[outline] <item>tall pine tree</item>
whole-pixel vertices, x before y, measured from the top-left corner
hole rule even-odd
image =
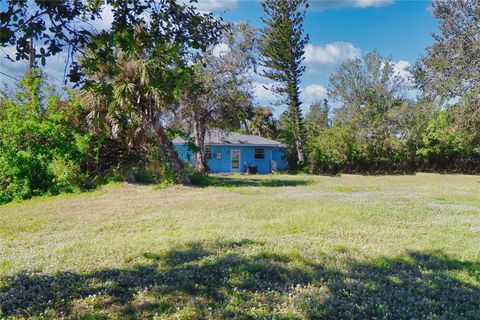
[[[307,0],[266,0],[261,3],[266,17],[261,18],[266,25],[262,32],[260,44],[260,48],[262,55],[261,63],[265,68],[262,75],[276,82],[272,90],[283,99],[280,101],[288,105],[288,114],[291,125],[292,134],[294,138],[298,162],[300,166],[304,164],[305,160],[303,132],[303,121],[300,108],[301,102],[299,97],[300,93],[299,85],[301,76],[305,70],[305,66],[302,65],[305,45],[308,43],[309,35],[304,35],[303,24],[305,15],[305,11],[308,7]]]

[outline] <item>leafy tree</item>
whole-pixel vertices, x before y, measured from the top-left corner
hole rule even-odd
[[[276,81],[273,91],[284,99],[280,102],[288,104],[288,115],[290,119],[290,127],[292,131],[298,162],[301,165],[305,162],[303,128],[302,116],[300,107],[301,103],[299,96],[300,92],[299,86],[301,76],[305,70],[305,66],[302,66],[304,50],[309,38],[308,35],[304,35],[303,24],[305,15],[305,11],[308,6],[307,0],[267,0],[262,2],[262,6],[266,17],[261,20],[267,25],[263,30],[260,43],[260,48],[262,55],[261,63],[265,68],[262,75],[272,80]]]
[[[345,169],[348,165],[357,160],[351,127],[337,125],[332,127],[324,128],[321,136],[312,136],[309,140],[309,164],[312,172],[317,173],[323,172],[330,173],[335,173]]]
[[[295,170],[299,168],[295,165],[298,160],[294,134],[293,128],[290,116],[288,110],[281,113],[277,122],[276,135],[276,139],[283,142],[285,144],[287,152],[287,160],[289,165],[289,169]]]
[[[467,143],[474,147],[480,145],[480,14],[480,2],[476,0],[463,0],[453,1],[437,0],[432,3],[432,14],[438,19],[440,32],[433,35],[434,44],[427,48],[426,54],[419,59],[415,67],[415,78],[419,87],[431,99],[441,99],[444,103],[450,105],[449,117],[453,117],[452,124],[456,129],[457,135],[465,137]]]
[[[330,108],[328,104],[328,100],[324,99],[323,101],[317,101],[311,104],[310,111],[306,114],[305,119],[305,129],[307,137],[315,137],[319,136],[324,129],[330,127],[330,117],[329,119]]]
[[[322,114],[315,104],[307,122],[309,158],[313,171],[324,170],[333,171],[346,169],[353,171],[365,171],[380,170],[384,171],[405,170],[414,166],[416,153],[415,144],[410,139],[420,139],[418,134],[414,134],[412,119],[418,110],[415,103],[405,99],[405,80],[395,73],[393,64],[390,59],[385,59],[377,52],[370,52],[361,59],[350,59],[343,63],[331,76],[328,90],[330,98],[339,104],[334,114],[332,127],[328,128],[328,108],[324,107]],[[323,127],[315,126],[314,123],[323,123]],[[315,117],[320,120],[311,121]]]
[[[305,118],[305,124],[310,123],[315,124],[321,127],[325,128],[330,126],[330,107],[326,98],[321,101],[317,101],[311,104],[310,109]]]
[[[387,111],[404,100],[405,86],[405,80],[394,72],[394,65],[391,59],[384,59],[376,50],[367,54],[361,59],[359,58],[349,59],[340,65],[336,71],[331,75],[329,81],[328,94],[332,101],[340,103],[340,107],[336,109],[335,121],[344,122],[355,118],[360,115],[360,119],[356,121],[369,121],[376,117],[383,115]],[[365,123],[359,123],[360,127]]]
[[[114,48],[115,64],[108,60],[101,64],[92,64],[92,61],[101,59],[101,54],[97,51],[89,51],[85,60],[86,75],[90,77],[88,85],[84,91],[85,100],[92,111],[92,114],[96,120],[106,120],[114,137],[126,143],[129,149],[146,145],[146,137],[150,134],[156,134],[164,152],[166,159],[172,166],[177,175],[176,179],[178,183],[189,184],[189,180],[166,133],[161,120],[163,112],[175,102],[175,92],[178,88],[178,83],[182,76],[183,70],[175,65],[176,60],[175,47],[157,47],[151,52],[148,44],[149,34],[139,25],[130,39],[137,44],[136,50],[122,51]]]
[[[420,168],[428,170],[443,171],[478,172],[480,159],[480,145],[471,143],[471,138],[475,133],[467,131],[458,125],[458,121],[457,106],[448,106],[450,107],[435,110],[425,122],[424,126],[420,132],[420,142],[416,151],[418,158]]]
[[[433,34],[434,44],[427,48],[427,53],[419,59],[415,67],[415,74],[418,85],[429,95],[434,96],[439,95],[447,99],[454,98],[476,101],[477,107],[480,96],[480,2],[476,0],[461,0],[455,1],[435,0],[432,4],[432,13],[439,21],[440,34]]]
[[[208,171],[206,160],[204,156],[204,144],[207,128],[217,127],[227,129],[237,129],[247,116],[252,104],[252,83],[251,72],[255,65],[254,54],[256,42],[254,29],[247,24],[241,23],[240,24],[230,25],[224,29],[220,40],[221,46],[212,45],[204,53],[200,53],[196,58],[196,62],[189,79],[189,85],[185,86],[181,96],[181,105],[178,114],[182,121],[192,133],[198,150],[196,154],[198,167],[202,171]],[[218,48],[223,48],[223,52],[218,52]]]
[[[50,46],[46,50],[42,47],[40,51],[43,64],[46,57],[60,52],[64,46],[69,46],[72,55],[76,52],[83,52],[81,68],[75,61],[71,70],[70,79],[79,82],[81,74],[87,74],[85,88],[99,99],[110,114],[121,113],[125,121],[135,120],[140,124],[141,132],[146,133],[150,127],[154,131],[163,147],[166,158],[176,173],[176,181],[189,185],[189,180],[166,134],[161,121],[166,108],[175,104],[180,87],[184,84],[184,75],[187,68],[187,56],[198,50],[204,50],[217,39],[221,23],[210,14],[198,13],[193,6],[179,3],[173,0],[146,1],[124,1],[108,0],[104,3],[112,8],[113,22],[110,30],[97,33],[90,32],[85,24],[97,18],[103,8],[103,2],[97,1],[90,2],[76,1],[65,3],[54,1],[11,1],[6,12],[2,14],[2,45],[16,44],[17,52],[17,59],[27,58],[26,53],[31,53],[31,49],[26,47],[27,40],[45,39]],[[45,17],[49,17],[49,22],[45,23]],[[85,22],[78,24],[79,19]]]
[[[397,125],[393,118],[396,112],[402,108],[404,100],[404,79],[395,74],[392,61],[382,58],[378,52],[367,53],[362,59],[351,59],[341,64],[337,71],[331,75],[328,91],[332,100],[342,103],[336,111],[334,122],[351,126],[357,133],[357,140],[362,143],[363,154],[366,159],[374,159],[387,158],[392,151],[388,143],[392,139],[401,136],[403,128]]]
[[[422,135],[423,145],[418,151],[419,154],[424,156],[435,165],[444,165],[448,162],[459,156],[466,153],[465,147],[464,143],[465,139],[455,131],[452,125],[453,120],[450,112],[441,109],[429,122]]]
[[[91,34],[87,24],[81,21],[91,21],[100,18],[101,7],[100,2],[70,1],[35,1],[13,0],[7,2],[6,10],[0,13],[0,46],[15,46],[16,51],[15,60],[29,60],[32,53],[33,41],[40,41],[44,44],[35,54],[34,58],[39,59],[44,66],[47,57],[61,53],[64,47],[69,47],[69,52],[71,56],[87,45]],[[12,62],[14,57],[7,56]]]

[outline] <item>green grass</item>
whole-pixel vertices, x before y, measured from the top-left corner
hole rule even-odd
[[[418,174],[402,176],[355,176],[327,177],[303,175],[225,176],[196,177],[197,187],[156,187],[124,184],[108,186],[97,192],[36,199],[0,206],[0,318],[71,319],[410,319],[480,319],[480,176]]]

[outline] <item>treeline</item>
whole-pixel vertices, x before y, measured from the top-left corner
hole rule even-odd
[[[209,172],[204,153],[205,134],[209,128],[219,128],[269,137],[283,141],[288,147],[291,167],[316,173],[359,172],[407,172],[419,170],[479,173],[480,137],[480,88],[479,1],[434,1],[432,11],[439,21],[441,33],[434,37],[435,42],[411,70],[412,76],[409,80],[398,73],[393,62],[376,52],[344,62],[331,77],[328,90],[329,99],[313,104],[304,119],[301,112],[300,81],[305,68],[302,62],[308,38],[303,29],[307,0],[263,0],[265,28],[257,30],[247,24],[226,24],[212,15],[198,12],[193,6],[180,4],[175,0],[107,1],[42,2],[9,1],[1,17],[1,46],[14,49],[15,55],[6,57],[12,60],[29,60],[31,68],[16,87],[3,89],[0,96],[0,203],[41,195],[90,189],[114,180],[160,184],[179,183],[189,186],[192,169],[180,162],[171,142],[177,134],[190,139],[190,146],[196,153],[200,173]],[[276,83],[271,90],[288,109],[277,119],[273,118],[272,108],[256,106],[254,102],[253,77],[258,65],[262,75]],[[51,87],[42,68],[51,57],[65,52],[71,61],[65,71],[72,85],[67,90]],[[105,30],[91,29],[107,4],[112,11],[113,23]]]
[[[303,169],[315,173],[331,174],[341,172],[370,173],[396,173],[422,171],[480,173],[480,2],[467,0],[457,1],[439,1],[432,3],[432,13],[438,20],[440,33],[434,35],[434,44],[426,49],[425,53],[410,70],[400,70],[390,58],[384,57],[377,51],[371,52],[360,58],[350,59],[341,64],[330,78],[328,88],[328,100],[319,101],[311,105],[310,110],[300,122],[290,115],[297,114],[289,108],[278,120],[274,119],[270,108],[261,108],[256,111],[251,124],[253,132],[282,140],[289,146],[290,163],[294,169]],[[298,140],[294,133],[299,130],[305,147],[306,161],[299,157]]]
[[[434,43],[409,71],[413,75],[410,79],[396,72],[393,63],[376,52],[369,53],[361,59],[347,60],[330,78],[328,91],[331,101],[338,104],[329,120],[325,121],[324,114],[328,113],[328,106],[315,104],[306,118],[306,134],[308,143],[310,167],[313,172],[393,172],[424,171],[480,173],[480,1],[433,1],[432,13],[438,19],[440,33],[433,35]]]
[[[480,124],[478,99],[457,98],[456,102],[444,103],[438,100],[439,95],[433,99],[420,92],[416,100],[408,97],[408,79],[396,74],[392,62],[375,52],[366,55],[361,59],[347,61],[331,76],[329,90],[330,97],[341,104],[334,110],[331,118],[326,117],[330,110],[327,102],[313,104],[305,120],[310,169],[316,173],[356,172],[391,173],[422,171],[480,173]]]

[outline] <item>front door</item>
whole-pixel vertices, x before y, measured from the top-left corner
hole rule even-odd
[[[240,161],[241,159],[240,150],[234,149],[236,150],[231,150],[231,171],[234,172],[239,172],[240,170]]]

